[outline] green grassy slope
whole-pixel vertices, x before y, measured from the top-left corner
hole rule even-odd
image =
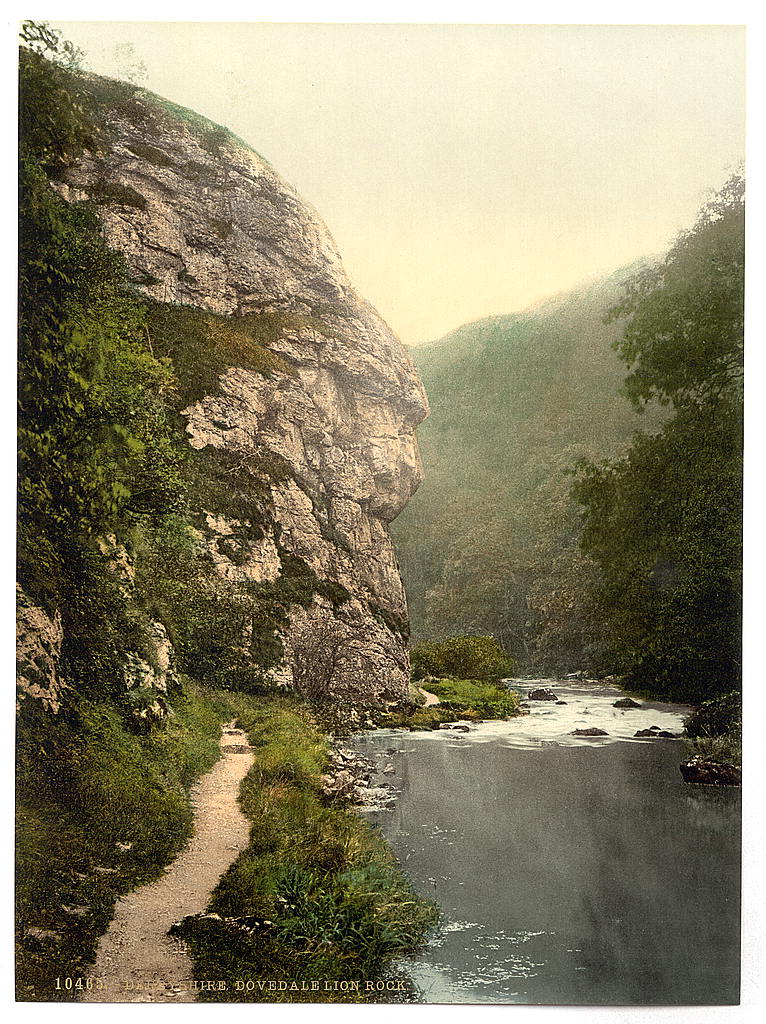
[[[590,640],[585,623],[570,615],[570,627],[549,620],[564,613],[550,599],[562,597],[571,604],[575,590],[585,588],[592,570],[576,549],[577,515],[568,497],[570,469],[579,457],[601,458],[618,452],[638,427],[650,428],[658,422],[654,411],[638,416],[618,393],[626,370],[611,347],[620,326],[603,322],[604,311],[617,300],[630,268],[514,315],[493,317],[464,326],[436,342],[411,350],[429,396],[432,413],[417,432],[426,473],[424,483],[392,527],[413,618],[413,634],[418,640],[465,632],[493,633],[521,663],[557,661],[576,668]]]

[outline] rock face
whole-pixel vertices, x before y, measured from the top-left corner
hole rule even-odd
[[[55,714],[60,710],[63,693],[66,687],[60,676],[59,667],[63,634],[60,614],[49,615],[43,608],[32,603],[22,589],[17,586],[16,597],[16,653],[17,707],[25,700],[31,697],[39,701],[46,710]]]
[[[428,414],[425,393],[405,349],[376,312],[350,285],[333,240],[317,215],[263,159],[229,133],[190,113],[171,112],[152,94],[135,89],[129,103],[105,101],[104,120],[109,126],[109,146],[72,167],[60,191],[68,200],[90,199],[97,203],[107,243],[122,253],[140,290],[156,300],[238,317],[266,312],[293,315],[295,321],[268,345],[286,369],[263,374],[233,364],[221,374],[217,389],[184,409],[191,447],[278,460],[288,469],[285,478],[270,484],[274,528],[245,550],[233,551],[238,522],[219,515],[208,516],[205,538],[219,574],[229,581],[272,582],[283,570],[278,547],[303,559],[323,582],[338,585],[349,597],[339,604],[317,595],[309,607],[292,609],[282,640],[286,655],[276,677],[291,682],[297,646],[332,645],[341,651],[326,688],[346,695],[397,696],[404,692],[409,674],[406,601],[388,526],[418,486],[422,472],[413,429]]]

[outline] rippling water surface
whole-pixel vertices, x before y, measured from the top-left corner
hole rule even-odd
[[[738,996],[739,907],[739,790],[685,785],[677,768],[685,750],[678,739],[634,739],[635,731],[653,726],[679,733],[686,708],[653,702],[625,712],[611,706],[623,693],[597,684],[543,681],[567,704],[532,703],[531,714],[508,722],[473,724],[469,733],[380,731],[359,736],[355,746],[389,772],[379,777],[399,792],[395,808],[373,814],[419,892],[436,900],[443,912],[443,926],[422,957],[406,967],[426,1002],[594,1004],[736,1003]],[[609,736],[585,739],[569,735],[575,728],[603,728]],[[518,683],[523,693],[537,684]]]

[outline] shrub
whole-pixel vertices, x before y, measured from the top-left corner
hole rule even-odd
[[[496,681],[513,673],[516,667],[514,662],[492,636],[453,636],[441,641],[421,644],[413,649],[411,657],[413,679],[418,680],[430,676],[447,676],[464,679],[473,679],[485,681]]]
[[[712,737],[731,735],[738,737],[741,733],[742,719],[741,696],[740,691],[733,691],[727,694],[702,703],[685,721],[685,735],[691,738]]]

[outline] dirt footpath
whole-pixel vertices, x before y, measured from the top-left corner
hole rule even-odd
[[[119,900],[114,919],[99,945],[96,962],[90,975],[95,984],[100,977],[106,986],[85,992],[83,1002],[193,1002],[192,965],[183,942],[166,934],[172,923],[188,915],[205,911],[212,891],[221,876],[249,842],[249,823],[236,803],[240,784],[252,763],[253,755],[244,732],[233,727],[233,723],[224,727],[221,739],[222,755],[216,766],[193,787],[194,832],[189,844],[159,879],[138,889]]]

